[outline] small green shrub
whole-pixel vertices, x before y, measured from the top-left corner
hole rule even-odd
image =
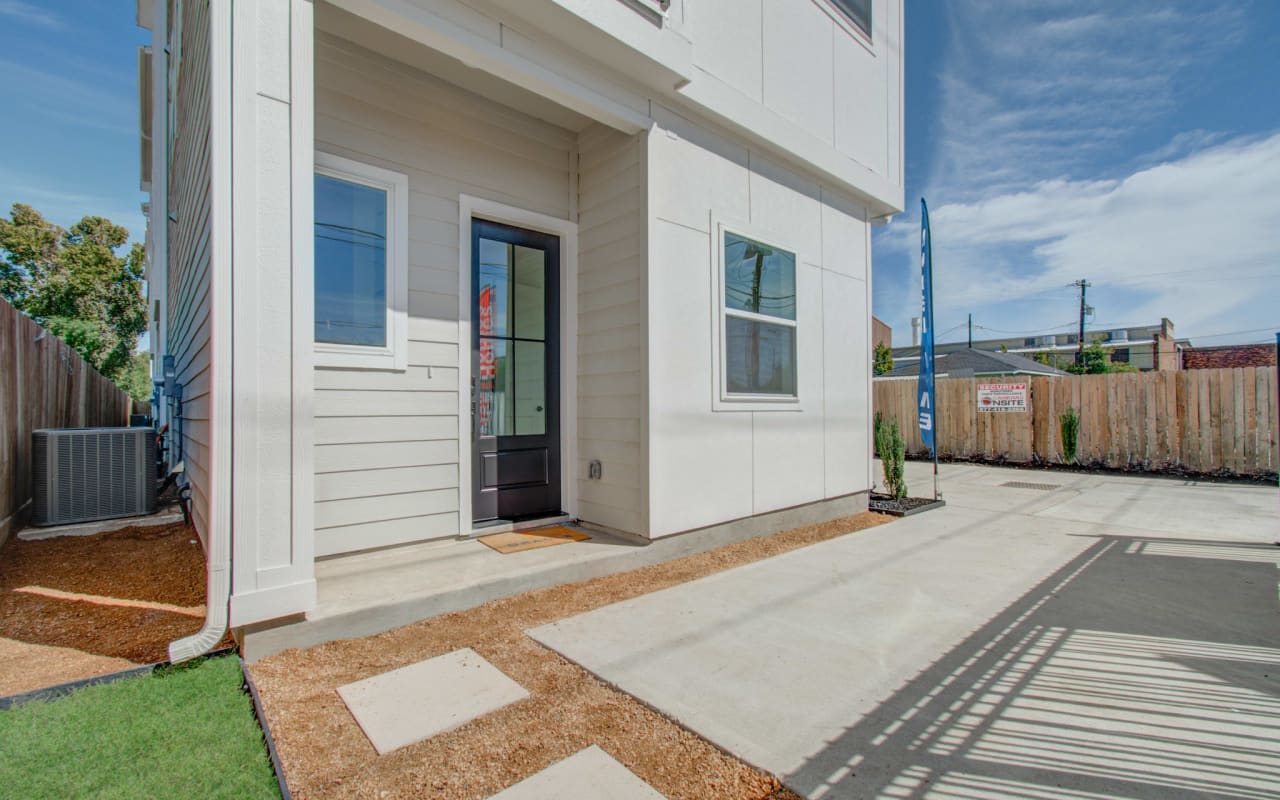
[[[907,495],[905,476],[905,441],[901,434],[897,421],[893,419],[886,419],[880,414],[876,414],[874,422],[875,445],[882,462],[887,493],[897,500]]]
[[[1060,426],[1062,442],[1063,459],[1065,463],[1075,463],[1077,454],[1078,432],[1081,418],[1073,408],[1068,408],[1060,417]]]

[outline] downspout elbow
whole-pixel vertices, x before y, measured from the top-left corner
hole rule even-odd
[[[208,574],[208,597],[206,619],[201,630],[190,636],[171,642],[169,646],[169,661],[175,664],[195,658],[210,651],[221,641],[227,630],[229,601],[230,577],[229,564],[211,565]]]

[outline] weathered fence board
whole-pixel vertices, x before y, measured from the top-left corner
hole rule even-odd
[[[46,331],[7,302],[0,298],[0,545],[22,520],[31,497],[31,432],[42,428],[87,427],[127,425],[131,407],[130,396],[87,364],[69,345]]]
[[[1029,384],[1029,413],[978,413],[977,392],[981,384],[1009,382],[1009,378],[949,378],[937,380],[936,414],[938,450],[943,457],[980,457],[1018,462],[1060,462],[1062,458],[1060,415],[1069,407],[1081,415],[1076,460],[1119,468],[1134,467],[1151,469],[1182,468],[1199,472],[1227,472],[1243,475],[1271,475],[1280,467],[1280,414],[1277,410],[1277,379],[1274,366],[1075,376],[1016,378]],[[874,388],[875,411],[898,420],[910,453],[923,452],[916,416],[916,382],[912,380],[876,380]]]

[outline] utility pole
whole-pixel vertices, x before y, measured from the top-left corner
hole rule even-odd
[[[969,313],[968,318],[968,348],[972,350],[972,341],[973,343],[972,332],[973,328],[972,321],[972,313]]]
[[[1085,329],[1086,315],[1090,308],[1086,303],[1086,289],[1092,285],[1085,279],[1076,280],[1072,285],[1080,288],[1079,334],[1078,332],[1078,349],[1076,359],[1077,365],[1082,365],[1084,360],[1083,354],[1085,345]]]

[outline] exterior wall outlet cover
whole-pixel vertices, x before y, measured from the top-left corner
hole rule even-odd
[[[602,464],[600,460],[592,460],[589,465],[589,479],[598,480],[602,478]]]

